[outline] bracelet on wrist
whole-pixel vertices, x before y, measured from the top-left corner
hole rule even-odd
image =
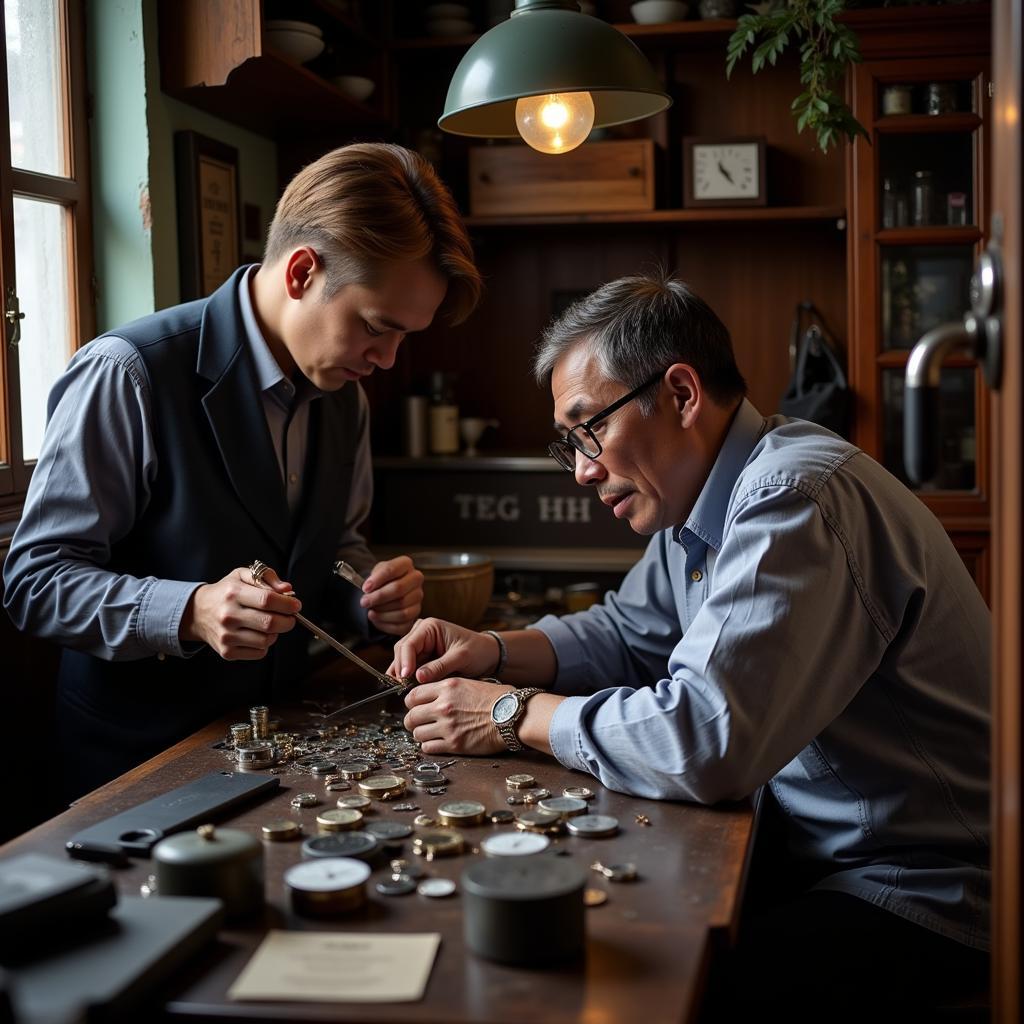
[[[498,644],[499,652],[498,660],[496,666],[491,674],[499,679],[507,664],[508,658],[508,653],[506,645],[499,633],[494,630],[484,630],[482,635],[487,635],[493,637]]]

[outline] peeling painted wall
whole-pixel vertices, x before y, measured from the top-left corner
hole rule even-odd
[[[97,324],[101,331],[154,310],[153,264],[151,236],[149,165],[149,147],[146,108],[145,51],[140,0],[94,0],[88,5],[87,54],[90,88],[93,98],[93,117],[90,123],[92,166],[95,271],[97,282]]]
[[[160,89],[157,0],[92,0],[88,5],[88,62],[94,114],[90,123],[92,158],[98,329],[103,331],[179,301],[177,214],[174,162],[174,131],[193,129],[239,150],[241,200],[258,205],[264,232],[272,216],[277,197],[277,144],[166,96]],[[243,241],[243,252],[261,251],[261,243]]]

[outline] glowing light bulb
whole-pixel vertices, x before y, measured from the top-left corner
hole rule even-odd
[[[527,144],[538,151],[549,154],[566,153],[583,143],[593,127],[595,115],[594,103],[589,92],[571,92],[521,98],[516,102],[516,122],[519,133]]]

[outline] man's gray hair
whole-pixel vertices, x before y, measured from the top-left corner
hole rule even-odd
[[[629,391],[679,361],[693,366],[711,398],[724,405],[743,396],[747,386],[736,364],[728,331],[708,305],[678,279],[664,273],[626,277],[610,282],[572,305],[544,331],[534,356],[534,375],[541,386],[548,385],[557,362],[576,344],[586,344],[604,378],[621,382]],[[643,415],[650,415],[655,406],[656,384],[636,399]]]

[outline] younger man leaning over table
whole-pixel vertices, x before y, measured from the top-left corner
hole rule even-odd
[[[58,683],[58,744],[63,792],[68,799],[111,779],[230,710],[280,699],[305,675],[309,635],[294,628],[298,609],[319,623],[330,619],[349,631],[403,634],[419,615],[423,578],[406,555],[376,563],[360,531],[372,500],[368,402],[359,380],[390,368],[406,335],[425,329],[439,312],[456,323],[471,314],[482,288],[468,235],[449,190],[420,155],[397,146],[367,143],[338,148],[298,172],[278,202],[262,264],[241,267],[208,298],[163,310],[108,332],[79,351],[50,394],[46,437],[4,570],[6,608],[18,628],[64,646]],[[362,595],[330,573],[338,557],[369,574]],[[257,557],[279,572],[264,576],[273,589],[259,588],[246,567]]]
[[[652,537],[644,557],[600,606],[495,637],[431,619],[421,621],[395,648],[395,673],[415,676],[406,722],[425,753],[493,753],[505,747],[491,710],[508,687],[477,680],[490,675],[523,689],[507,736],[595,776],[609,788],[643,797],[709,803],[748,796],[761,786],[784,828],[779,859],[796,881],[773,878],[772,902],[747,918],[720,1009],[725,1018],[773,1006],[830,1020],[869,1004],[875,1017],[895,1001],[921,1006],[943,989],[977,989],[986,982],[989,917],[988,833],[990,613],[940,524],[915,496],[871,458],[833,434],[807,422],[762,416],[747,399],[726,328],[708,306],[677,280],[634,277],[611,282],[575,305],[547,330],[535,359],[536,376],[552,388],[558,440],[550,453],[637,532]]]

